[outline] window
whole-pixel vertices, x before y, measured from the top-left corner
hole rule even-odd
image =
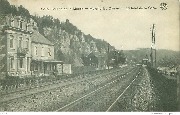
[[[20,27],[22,30],[22,22],[20,20]]]
[[[10,39],[10,48],[13,48],[13,39]]]
[[[14,36],[10,35],[10,48],[13,48],[14,46]]]
[[[51,64],[49,64],[49,70],[51,70]]]
[[[28,25],[26,23],[26,31],[28,31]]]
[[[35,55],[37,55],[37,46],[35,46]]]
[[[11,57],[10,60],[10,67],[13,68],[14,68],[14,57]]]
[[[30,66],[29,62],[29,58],[27,58],[27,71],[29,71],[29,64]]]
[[[44,56],[44,47],[42,47],[41,54],[42,52],[42,56]]]
[[[20,37],[19,40],[19,48],[23,47],[22,46],[22,37]]]
[[[52,64],[50,64],[50,70],[52,70]]]
[[[23,68],[23,58],[20,58],[19,60],[20,68]]]
[[[34,63],[34,67],[35,65],[34,70],[37,71],[38,69],[38,64],[36,63]]]
[[[28,41],[26,41],[26,48],[28,48],[29,44],[28,46]]]
[[[11,26],[14,27],[14,20],[11,20]]]
[[[51,51],[49,47],[48,50],[48,55],[51,56]]]
[[[27,38],[25,42],[25,48],[29,48],[29,39]]]
[[[50,70],[50,66],[51,65],[47,64],[47,70]]]

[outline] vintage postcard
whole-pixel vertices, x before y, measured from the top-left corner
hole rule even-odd
[[[0,112],[29,112],[172,112],[171,113],[180,111],[180,58],[179,19],[179,0],[82,0],[0,0]]]

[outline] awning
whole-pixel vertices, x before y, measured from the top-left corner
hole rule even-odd
[[[57,63],[62,64],[64,63],[62,61],[52,60],[47,60],[42,62],[47,63],[56,63],[59,64]]]
[[[50,63],[63,64],[63,61],[52,60],[48,60],[36,59],[31,60],[37,62]]]

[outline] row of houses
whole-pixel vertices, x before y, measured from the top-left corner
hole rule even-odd
[[[70,74],[75,71],[71,70],[71,65],[69,64],[65,64],[61,61],[56,60],[54,57],[54,44],[53,44],[47,39],[42,35],[40,34],[38,30],[37,23],[32,19],[27,19],[20,16],[16,16],[8,15],[5,19],[3,25],[1,25],[0,32],[0,79],[5,77],[8,76],[18,76],[22,78],[24,77],[39,76],[48,76],[55,73],[60,74],[65,73]],[[87,67],[88,66],[92,66],[95,70],[99,69],[98,70],[106,69],[107,63],[106,65],[107,56],[106,52],[98,52],[94,42],[91,45],[93,50],[87,54],[82,56],[83,65]]]
[[[169,68],[171,67],[158,67],[157,69],[159,73],[161,73],[165,75],[174,76],[176,75],[178,71],[177,72],[177,67]]]
[[[0,63],[0,71],[1,77],[10,76],[20,76],[20,77],[36,75],[38,76],[43,75],[48,75],[53,74],[54,71],[57,71],[57,66],[58,64],[62,65],[63,63],[62,61],[58,61],[54,59],[54,46],[51,42],[38,32],[38,30],[37,23],[32,19],[27,19],[23,18],[20,16],[6,16],[5,22],[3,26],[2,24],[1,31],[1,38],[0,36],[1,43],[0,56],[1,54]]]

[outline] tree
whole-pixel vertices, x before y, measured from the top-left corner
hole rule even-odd
[[[0,13],[5,14],[10,14],[11,12],[11,7],[10,3],[6,0],[0,0]]]
[[[26,9],[21,5],[18,7],[18,11],[17,14],[24,17],[28,18],[32,17],[31,16],[28,10]]]

